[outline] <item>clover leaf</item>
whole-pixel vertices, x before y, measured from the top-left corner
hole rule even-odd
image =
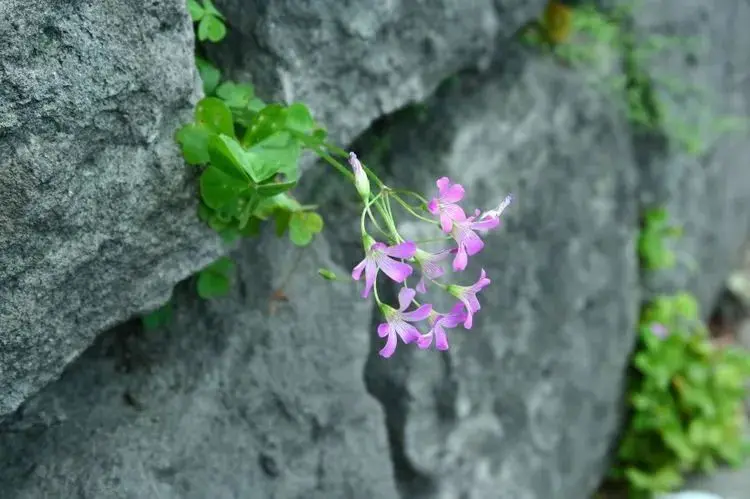
[[[224,134],[234,138],[234,125],[231,111],[221,99],[214,97],[207,97],[200,100],[196,106],[195,115],[196,122],[203,124],[210,130],[219,134]]]
[[[290,239],[296,246],[306,246],[311,242],[315,234],[319,233],[323,227],[323,220],[317,213],[300,211],[291,214],[289,222],[289,229]]]
[[[165,305],[149,312],[142,316],[141,319],[144,330],[149,331],[157,329],[171,323],[172,313],[172,306],[171,302],[167,302]]]
[[[203,84],[204,93],[208,96],[213,94],[219,84],[221,77],[221,72],[211,63],[200,57],[196,56],[195,60],[197,68]]]
[[[198,274],[197,285],[197,289],[198,293],[201,298],[208,299],[226,295],[230,291],[231,280],[230,275],[234,270],[234,262],[230,259],[226,257],[222,257],[204,269]]]
[[[211,133],[204,125],[196,123],[193,123],[182,126],[178,131],[175,138],[181,146],[182,152],[186,162],[192,165],[196,165],[208,163],[209,159],[208,144]]]

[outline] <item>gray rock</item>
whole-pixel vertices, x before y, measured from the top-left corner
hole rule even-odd
[[[372,356],[366,374],[371,391],[383,402],[394,439],[396,465],[407,471],[400,476],[406,497],[531,499],[535,498],[578,499],[592,494],[607,468],[607,455],[620,421],[624,372],[634,337],[639,297],[634,241],[638,230],[636,175],[626,122],[616,108],[584,82],[584,76],[531,53],[506,50],[503,62],[486,75],[465,75],[429,102],[426,114],[409,123],[396,124],[386,132],[391,152],[379,161],[371,156],[371,167],[387,167],[393,174],[391,185],[410,185],[431,197],[437,178],[446,174],[466,187],[468,209],[495,207],[509,191],[518,199],[508,210],[504,228],[487,238],[487,246],[468,270],[456,276],[460,284],[473,284],[482,266],[494,282],[479,296],[483,307],[471,331],[453,331],[450,350],[442,355],[405,348],[389,361]],[[414,232],[411,222],[401,228]]]
[[[0,419],[52,379],[93,340],[98,332],[166,299],[173,285],[220,255],[220,240],[196,218],[197,200],[194,174],[184,166],[173,138],[177,126],[189,120],[199,93],[192,53],[192,31],[183,0],[151,2],[72,2],[5,0],[0,9],[0,176]]]
[[[328,128],[334,141],[346,144],[369,126],[372,121],[405,105],[422,100],[432,93],[440,81],[461,69],[486,62],[497,47],[496,41],[506,39],[542,11],[547,0],[445,0],[426,2],[407,0],[379,0],[371,2],[342,2],[335,0],[322,0],[301,3],[293,0],[224,0],[219,7],[229,20],[230,30],[226,41],[210,49],[211,54],[228,76],[239,81],[252,81],[261,94],[278,100],[305,102]]]
[[[397,497],[381,409],[365,390],[362,374],[369,347],[371,308],[353,292],[351,283],[330,283],[316,276],[317,267],[336,268],[322,239],[299,255],[286,241],[270,240],[249,243],[232,255],[239,264],[231,296],[211,301],[198,300],[190,282],[179,286],[174,298],[173,321],[163,331],[143,332],[132,322],[107,334],[69,368],[59,381],[47,387],[0,427],[0,497],[11,499],[54,497],[125,498],[312,498],[325,499],[361,497],[391,499]],[[272,293],[282,282],[289,302],[271,302]]]

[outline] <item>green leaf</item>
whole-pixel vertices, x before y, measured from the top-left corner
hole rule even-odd
[[[241,230],[241,234],[245,237],[252,237],[256,236],[260,234],[260,228],[263,221],[256,217],[251,217],[248,222],[244,229]]]
[[[202,174],[200,178],[200,189],[203,202],[211,209],[218,210],[236,201],[241,193],[248,188],[247,185],[240,182],[236,179],[225,174],[220,170],[213,166],[209,166]]]
[[[193,21],[193,22],[197,22],[201,20],[205,13],[205,10],[198,4],[197,0],[188,0],[187,3],[188,10]]]
[[[225,17],[216,9],[211,0],[203,0],[203,7],[206,12],[221,19],[225,19]]]
[[[688,293],[681,293],[676,295],[674,299],[675,306],[678,313],[687,319],[698,319],[698,304],[696,299]]]
[[[204,15],[199,23],[198,30],[198,37],[200,41],[204,41],[208,40],[215,43],[221,41],[226,35],[226,28],[223,22],[219,18],[214,15]]]
[[[323,220],[318,214],[310,212],[295,212],[291,214],[289,225],[290,240],[297,246],[306,246],[312,241],[314,234],[320,232],[323,226]]]
[[[141,317],[143,328],[148,331],[154,330],[166,325],[171,321],[172,315],[172,307],[171,302],[165,303],[165,305],[146,314]]]
[[[217,133],[227,135],[231,137],[235,137],[233,120],[231,111],[223,101],[215,97],[207,97],[200,100],[196,106],[195,115],[197,122],[205,124],[208,129]]]
[[[203,84],[204,93],[209,96],[213,93],[220,81],[221,77],[221,72],[215,66],[204,59],[197,56],[195,58],[196,65]]]
[[[304,212],[305,218],[304,218],[306,229],[313,233],[318,233],[322,231],[324,224],[322,217],[319,214],[311,212]]]
[[[306,106],[301,103],[293,103],[287,107],[285,124],[286,128],[305,134],[309,133],[315,126],[315,122]]]
[[[242,147],[237,141],[230,137],[225,135],[213,135],[208,142],[208,151],[212,165],[227,175],[247,185],[249,182],[248,174],[252,175],[252,169],[249,164],[249,159],[246,153]]]
[[[298,162],[301,151],[299,143],[287,131],[281,131],[273,134],[249,148],[248,152],[257,158],[256,169],[253,179],[259,183],[279,173],[284,174],[288,182],[297,181],[299,176],[298,167]]]
[[[295,180],[291,182],[271,183],[261,184],[256,187],[258,193],[263,197],[271,197],[282,193],[290,190],[295,187],[297,183]]]
[[[252,126],[248,127],[242,140],[243,146],[249,146],[257,143],[268,137],[276,132],[281,131],[284,124],[286,111],[284,107],[278,104],[270,104],[262,107],[253,121]]]
[[[244,204],[239,218],[239,229],[241,230],[245,228],[256,209],[261,201],[261,197],[254,191],[249,191],[246,195],[243,200]]]
[[[275,226],[275,232],[278,237],[282,237],[287,230],[289,226],[291,215],[292,212],[280,209],[276,211],[274,218]]]
[[[319,268],[321,269],[318,269],[318,274],[322,277],[327,280],[333,281],[337,280],[337,278],[336,274],[332,271],[328,269],[323,268]]]
[[[180,128],[176,134],[175,138],[181,146],[182,152],[186,162],[192,165],[196,165],[208,163],[209,159],[208,144],[210,133],[203,124],[191,123]]]
[[[253,97],[254,95],[254,87],[249,84],[240,84],[230,81],[226,81],[219,86],[216,90],[216,95],[223,100],[229,107],[240,108],[245,108]]]
[[[249,110],[253,111],[254,112],[259,112],[263,110],[266,106],[265,102],[259,98],[255,97],[253,97],[249,102],[247,106]]]
[[[198,276],[197,287],[198,293],[201,298],[208,299],[225,295],[230,291],[230,275],[234,270],[234,262],[230,259],[226,257],[222,257],[201,271]]]
[[[230,291],[230,282],[229,278],[223,275],[205,271],[199,272],[197,283],[197,291],[199,296],[204,299],[209,299],[221,296],[225,296]]]

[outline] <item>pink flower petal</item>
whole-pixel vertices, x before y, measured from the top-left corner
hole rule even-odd
[[[367,298],[371,290],[376,282],[377,272],[378,268],[375,261],[368,257],[365,269],[365,286],[362,293],[362,297]]]
[[[437,350],[443,351],[448,350],[449,346],[446,333],[443,328],[438,325],[436,325],[434,329],[435,333],[435,345]]]
[[[484,243],[480,237],[475,233],[471,231],[467,231],[462,240],[463,245],[464,245],[469,256],[475,255],[481,251],[484,247]]]
[[[415,243],[410,241],[405,241],[405,242],[392,246],[382,249],[383,253],[389,256],[397,258],[409,258],[413,257],[415,253],[417,248]]]
[[[404,287],[400,289],[398,296],[399,307],[399,311],[402,312],[406,310],[409,306],[416,295],[416,292],[410,288]]]
[[[457,252],[452,265],[454,271],[464,271],[468,263],[468,257],[465,249],[463,245],[460,245]]]
[[[412,273],[413,271],[412,267],[407,264],[394,260],[387,256],[382,255],[377,259],[377,263],[380,269],[389,277],[396,282],[401,283],[405,281]]]
[[[428,203],[427,208],[428,210],[431,214],[436,215],[439,211],[439,206],[438,199],[434,198]]]
[[[394,322],[393,326],[396,332],[401,338],[405,344],[409,344],[418,341],[421,337],[421,333],[413,326],[405,322],[402,321],[398,322]]]
[[[471,228],[475,230],[486,231],[496,228],[500,225],[500,218],[488,217],[475,222],[471,222]]]
[[[425,304],[418,307],[415,311],[407,312],[402,314],[403,319],[410,322],[415,322],[423,320],[427,318],[431,314],[432,310],[432,304]]]
[[[450,185],[450,179],[447,177],[440,177],[436,182],[437,187],[438,187],[439,194],[442,198],[442,196],[445,191]]]
[[[415,288],[417,292],[421,293],[423,294],[427,292],[427,290],[424,277],[421,277]]]
[[[455,221],[461,222],[467,219],[466,215],[464,211],[460,206],[453,204],[449,204],[447,205],[443,205],[442,208],[443,213],[446,213],[449,217]]]
[[[377,330],[378,334],[381,338],[385,337],[389,334],[390,330],[391,329],[389,324],[387,323],[382,323],[378,325]]]
[[[379,352],[380,357],[388,358],[392,356],[396,349],[397,343],[397,335],[392,333],[388,335],[385,345]]]
[[[428,334],[423,335],[417,340],[417,344],[418,348],[422,349],[426,349],[427,348],[431,345],[433,336],[432,332],[426,333]]]
[[[441,229],[446,233],[450,233],[453,227],[453,221],[449,215],[443,210],[440,214],[440,221]]]
[[[471,329],[473,324],[473,314],[470,312],[468,312],[466,318],[464,322],[464,328],[467,329]]]
[[[453,184],[441,193],[441,201],[444,203],[456,203],[463,199],[465,192],[463,186],[459,184]]]
[[[354,267],[351,274],[353,279],[356,280],[360,280],[362,272],[364,271],[367,262],[367,258],[365,258],[358,264]]]

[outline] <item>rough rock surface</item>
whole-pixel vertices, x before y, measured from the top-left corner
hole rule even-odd
[[[363,3],[322,0],[303,2],[292,0],[226,0],[220,3],[231,28],[227,40],[210,51],[220,67],[236,80],[253,82],[261,93],[279,100],[305,102],[329,129],[333,140],[346,144],[379,117],[410,103],[425,99],[443,79],[461,69],[487,61],[497,47],[496,39],[506,39],[543,10],[546,0],[442,0],[436,1],[380,0]]]
[[[329,283],[315,276],[319,266],[333,267],[323,240],[299,256],[286,242],[273,239],[260,245],[251,243],[232,255],[239,265],[231,295],[214,301],[198,301],[190,282],[179,286],[174,297],[173,322],[163,330],[143,333],[134,321],[109,333],[68,369],[62,378],[37,396],[0,427],[0,495],[5,498],[76,497],[101,498],[286,498],[325,499],[359,497],[391,499],[397,497],[381,409],[365,389],[362,374],[369,346],[370,309],[346,283]],[[289,301],[272,303],[269,298],[295,268],[284,289]]]
[[[174,284],[218,256],[219,240],[197,220],[194,176],[185,167],[173,138],[176,128],[189,119],[199,91],[192,54],[193,37],[183,0],[70,2],[5,0],[0,5],[0,209],[0,419],[52,379],[93,340],[97,333],[164,299]]]

